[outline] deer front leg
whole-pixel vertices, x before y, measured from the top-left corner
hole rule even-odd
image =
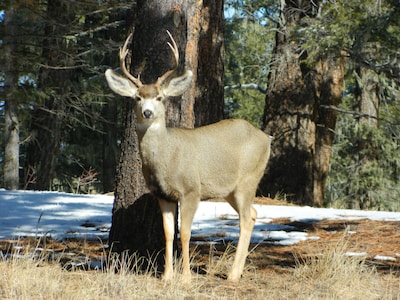
[[[180,202],[180,215],[181,219],[180,230],[180,236],[182,247],[182,263],[183,279],[188,283],[191,279],[191,275],[189,259],[189,245],[191,234],[191,228],[194,216],[198,206],[199,197],[195,197],[186,198]]]
[[[165,246],[165,259],[164,272],[162,276],[163,280],[168,281],[172,280],[173,274],[173,245],[175,224],[176,208],[176,203],[167,201],[159,198],[158,200],[162,215],[164,232],[166,245]]]

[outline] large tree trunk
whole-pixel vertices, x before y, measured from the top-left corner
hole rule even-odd
[[[203,122],[207,123],[222,118],[223,105],[222,58],[223,53],[221,24],[222,16],[222,1],[188,1],[142,1],[137,1],[136,14],[136,22],[132,46],[132,54],[131,73],[135,75],[140,74],[142,82],[147,83],[155,82],[159,76],[172,67],[172,59],[170,50],[167,45],[168,39],[166,30],[170,31],[177,42],[180,52],[180,71],[186,66],[194,72],[194,84],[182,97],[169,101],[166,110],[167,126],[192,127]],[[148,193],[141,170],[141,164],[137,137],[135,131],[135,118],[132,101],[127,100],[126,109],[125,129],[121,150],[121,155],[116,180],[115,200],[113,208],[112,225],[109,242],[112,250],[120,253],[127,250],[131,253],[136,252],[139,256],[157,255],[157,266],[163,266],[163,250],[165,246],[161,215],[156,199]],[[214,83],[212,89],[218,97],[204,104],[204,112],[214,111],[213,116],[210,120],[195,112],[195,100],[204,101],[198,97],[204,96],[210,82]],[[201,37],[209,42],[208,36],[212,36],[212,41],[207,44],[218,49],[210,51],[206,61],[200,60]],[[212,69],[213,74],[207,74],[209,80],[203,80],[199,85],[199,78],[204,76],[201,72],[203,65],[219,65]],[[209,10],[209,14],[203,14],[205,10]],[[211,30],[221,30],[212,34]],[[214,21],[220,25],[215,26]]]
[[[5,62],[4,75],[5,73],[5,84],[4,88],[5,92],[4,132],[5,142],[3,171],[4,177],[4,187],[7,189],[18,189],[19,185],[19,131],[18,108],[18,99],[16,99],[14,92],[18,85],[18,79],[17,64],[15,60],[17,29],[18,20],[17,19],[16,8],[10,6],[5,15],[5,29],[3,58]]]
[[[289,200],[297,203],[318,206],[323,206],[325,184],[328,173],[332,142],[336,119],[336,111],[327,109],[328,105],[336,105],[340,102],[345,62],[343,58],[322,57],[311,66],[301,62],[307,55],[300,56],[299,45],[288,36],[293,26],[297,26],[306,13],[311,13],[311,6],[316,4],[309,1],[300,2],[301,7],[297,7],[297,2],[285,1],[282,12],[282,22],[277,34],[268,86],[264,116],[264,130],[275,138],[269,163],[268,174],[263,178],[262,192],[274,195],[278,193],[285,194]]]
[[[204,0],[202,7],[197,10],[197,15],[189,26],[190,32],[200,32],[198,39],[197,53],[192,53],[192,60],[198,60],[197,79],[194,89],[195,93],[195,127],[217,122],[223,118],[224,108],[224,91],[223,87],[224,69],[224,59],[223,4],[223,0]],[[190,40],[194,40],[193,36]],[[198,17],[201,20],[197,21]]]

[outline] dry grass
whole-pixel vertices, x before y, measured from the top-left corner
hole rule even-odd
[[[239,283],[230,283],[223,279],[231,266],[234,250],[233,246],[229,246],[221,254],[214,246],[210,246],[208,257],[202,260],[189,287],[183,284],[179,272],[179,260],[176,276],[172,282],[166,284],[158,278],[154,267],[149,267],[145,273],[137,273],[129,270],[128,265],[141,264],[142,260],[136,257],[121,257],[110,255],[107,263],[102,271],[67,270],[60,266],[60,261],[48,258],[51,251],[41,251],[25,249],[24,254],[16,253],[10,258],[0,258],[0,299],[7,299],[172,299],[364,299],[400,299],[399,278],[392,274],[380,274],[360,258],[350,258],[345,255],[347,242],[344,238],[335,244],[329,246],[319,245],[318,254],[313,256],[295,256],[296,265],[292,268],[287,268],[282,272],[260,270],[253,260],[251,255],[242,279]],[[194,254],[193,265],[199,264],[200,253]],[[315,253],[315,248],[311,252]],[[116,268],[119,272],[115,273]]]
[[[319,255],[308,257],[296,257],[296,267],[293,274],[295,285],[293,288],[297,290],[297,294],[300,299],[382,299],[382,296],[386,294],[386,287],[382,286],[382,279],[375,268],[367,265],[365,259],[361,257],[350,257],[346,255],[347,244],[346,235],[335,244],[327,246],[321,246]],[[299,281],[303,284],[298,285]]]

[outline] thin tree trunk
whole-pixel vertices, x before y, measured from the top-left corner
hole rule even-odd
[[[332,151],[331,151],[334,138],[334,133],[337,117],[337,111],[326,109],[325,107],[330,105],[337,106],[341,102],[346,59],[342,58],[336,58],[326,57],[318,62],[315,67],[318,77],[316,81],[317,92],[315,108],[316,112],[315,119],[316,134],[315,139],[315,150],[313,160],[313,186],[312,205],[317,206],[322,206],[324,201],[326,181],[328,176]]]
[[[379,111],[380,102],[379,99],[379,86],[378,75],[372,70],[361,66],[356,69],[357,86],[357,90],[356,95],[360,113],[369,117],[362,118],[361,120],[371,126],[378,127]]]
[[[355,70],[356,84],[356,90],[355,94],[356,98],[357,108],[361,116],[358,121],[362,130],[356,145],[357,149],[358,167],[365,170],[369,168],[373,168],[373,164],[378,160],[378,149],[373,155],[371,150],[376,148],[376,142],[367,135],[363,134],[364,130],[369,131],[373,129],[377,130],[379,126],[379,112],[380,108],[379,91],[379,75],[373,70],[361,65]],[[357,209],[368,209],[374,206],[374,202],[365,186],[359,188],[358,191],[359,197],[358,197],[352,201],[352,208]]]
[[[7,189],[18,189],[19,185],[19,130],[18,107],[18,100],[15,96],[14,92],[18,84],[18,77],[17,64],[15,59],[17,28],[17,22],[16,9],[10,6],[5,15],[5,29],[3,58],[5,61],[5,67],[4,71],[5,77],[5,84],[4,88],[5,92],[5,123],[4,134],[5,138],[4,161],[4,165],[3,169],[4,175],[4,187]]]

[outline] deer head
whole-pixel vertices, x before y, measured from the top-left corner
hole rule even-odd
[[[184,74],[176,77],[176,73],[179,61],[179,53],[177,45],[169,31],[167,31],[172,43],[167,42],[174,56],[174,68],[168,71],[158,78],[155,83],[147,84],[143,84],[139,77],[135,77],[127,70],[125,62],[128,51],[128,45],[132,38],[132,34],[129,35],[120,51],[120,66],[125,78],[109,68],[105,73],[106,79],[111,89],[116,93],[122,96],[131,97],[137,101],[136,109],[136,113],[139,123],[153,123],[156,119],[164,120],[165,114],[165,108],[163,103],[168,97],[179,96],[183,94],[191,84],[192,74],[191,70],[186,70]]]

